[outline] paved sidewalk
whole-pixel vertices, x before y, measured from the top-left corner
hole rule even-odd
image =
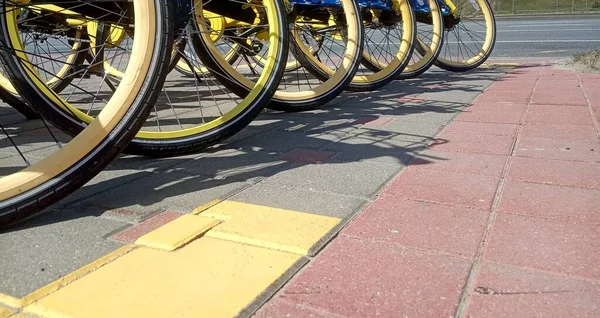
[[[257,317],[599,317],[600,312],[600,149],[598,123],[600,119],[600,74],[579,74],[546,66],[529,66],[518,67],[492,85],[437,136],[431,146],[390,182],[374,201],[349,224],[336,238],[257,313]]]
[[[476,314],[476,310],[530,309],[531,296],[543,310],[547,301],[573,299],[576,308],[597,316],[598,289],[596,283],[598,267],[597,213],[599,184],[597,123],[600,110],[598,75],[580,75],[556,70],[549,66],[523,65],[517,68],[494,66],[459,75],[434,70],[415,80],[395,83],[376,93],[345,95],[321,110],[298,114],[265,113],[230,141],[202,154],[159,160],[124,156],[103,173],[44,216],[0,236],[2,255],[12,256],[0,259],[0,318],[21,314],[33,317],[81,316],[208,317],[253,316],[312,316],[428,316]],[[568,171],[554,166],[567,163]]]
[[[84,187],[55,206],[43,216],[0,234],[0,254],[10,256],[0,258],[0,317],[20,312],[35,316],[154,316],[192,316],[228,317],[236,313],[251,314],[322,248],[356,213],[362,210],[387,183],[433,141],[433,137],[469,103],[510,68],[492,65],[463,75],[433,70],[416,79],[392,84],[374,93],[347,93],[320,110],[296,114],[266,112],[240,133],[221,145],[200,154],[159,160],[124,155]],[[4,106],[1,115],[16,121],[24,119]],[[25,129],[36,126],[23,122]]]

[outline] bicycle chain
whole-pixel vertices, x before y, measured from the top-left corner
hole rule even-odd
[[[69,41],[84,43],[91,43],[91,40],[87,40],[79,38],[71,37],[63,35],[53,35],[45,33],[32,30],[27,32],[27,33],[35,35],[46,36],[46,38],[40,40],[46,40],[47,38],[62,39],[71,40]]]

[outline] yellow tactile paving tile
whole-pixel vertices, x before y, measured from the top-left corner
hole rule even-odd
[[[171,252],[140,247],[24,308],[24,311],[46,317],[213,317],[232,317],[244,308],[291,267],[303,258],[299,255],[218,239],[202,237],[175,251]]]
[[[20,308],[22,304],[22,300],[17,298],[6,294],[0,293],[0,304],[1,304],[12,307]]]
[[[0,318],[6,318],[12,315],[13,313],[12,311],[6,308],[0,307]]]
[[[238,202],[232,201],[224,201],[203,211],[199,215],[220,219],[225,221],[207,232],[206,236],[218,238],[290,252],[298,254],[306,255],[312,247],[336,226],[342,220],[335,218],[317,215]]]
[[[21,308],[46,295],[56,290],[99,268],[109,262],[129,252],[136,247],[132,245],[130,246],[124,246],[90,263],[35,291],[19,299],[5,294],[0,294],[0,304],[4,304],[16,308]]]
[[[173,251],[182,246],[197,238],[218,224],[219,224],[219,220],[211,218],[187,214],[189,215],[184,215],[142,236],[136,240],[135,244],[169,251]]]

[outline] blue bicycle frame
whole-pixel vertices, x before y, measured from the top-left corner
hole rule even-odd
[[[391,2],[388,0],[358,0],[360,7],[366,8],[386,10],[391,10]],[[289,0],[291,4],[302,5],[325,6],[341,6],[339,0]],[[430,13],[430,8],[427,0],[409,0],[410,3],[414,11],[418,13]],[[451,11],[447,4],[446,4],[444,0],[438,0],[441,10],[443,15],[450,15]]]

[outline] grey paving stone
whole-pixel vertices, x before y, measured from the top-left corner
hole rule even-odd
[[[306,134],[327,134],[333,131],[350,131],[355,128],[355,120],[352,118],[335,118],[316,116],[305,116],[301,117],[293,117],[287,121],[291,124],[282,130],[287,131],[302,132]]]
[[[205,155],[205,151],[197,153],[166,158],[156,158],[131,155],[122,155],[113,161],[105,170],[118,170],[129,169],[142,170],[150,172],[158,172],[165,171],[172,167]]]
[[[274,118],[270,118],[264,115],[261,115],[247,126],[239,132],[227,139],[221,142],[220,145],[229,145],[249,138],[265,132],[271,130],[273,130],[285,124],[283,117]]]
[[[100,218],[89,211],[53,210],[9,231],[0,234],[0,278],[0,292],[16,297],[22,297],[122,246],[121,244],[103,239],[104,236],[125,226],[124,223]]]
[[[390,165],[394,165],[400,168],[410,163],[417,153],[426,149],[430,141],[426,139],[415,141],[407,140],[403,139],[404,135],[375,129],[362,128],[357,130],[357,132],[337,142],[326,145],[322,150],[333,151],[338,153],[331,162],[344,162],[361,161],[366,160]]]
[[[276,130],[257,135],[249,138],[235,144],[235,146],[241,149],[274,151],[280,153],[284,153],[296,148],[305,148],[316,149],[331,141],[334,137],[329,134],[306,134],[302,132]]]
[[[128,184],[136,180],[152,174],[151,172],[141,170],[127,169],[116,169],[109,167],[96,176],[81,188],[55,204],[54,207],[58,209],[77,204],[84,201],[89,200],[95,196],[99,195],[114,188]]]
[[[231,179],[233,177],[235,180],[242,181],[259,177],[267,177],[283,169],[290,164],[277,159],[281,154],[276,152],[260,151],[254,151],[251,149],[238,150],[234,149],[223,149],[173,167],[168,171],[173,172],[192,173],[206,176]]]
[[[421,112],[408,115],[395,117],[395,119],[383,126],[379,126],[372,129],[393,133],[397,139],[416,141],[422,141],[429,140],[440,132],[442,128],[450,122],[457,114],[456,112],[452,111],[447,112],[427,111],[423,108]]]
[[[2,115],[0,118],[0,122],[4,125],[11,125],[22,122],[26,121],[25,117],[19,113],[17,112],[6,112],[8,113]]]
[[[109,210],[122,209],[142,216],[155,213],[158,209],[188,213],[197,207],[218,198],[222,198],[235,191],[250,186],[246,183],[228,179],[217,180],[200,174],[188,171],[184,172],[152,173],[135,181],[135,185],[127,184],[115,188],[93,198],[86,203]]]
[[[440,101],[448,103],[462,103],[466,104],[469,103],[476,97],[480,94],[483,88],[465,87],[459,88],[447,88],[435,91],[428,91],[421,94],[421,98],[422,97],[429,101]]]
[[[393,176],[401,169],[397,167],[364,161],[362,162],[340,162],[312,165],[299,165],[294,168],[279,173],[262,181],[267,185],[274,186],[283,185],[295,188],[313,191],[346,195],[360,198],[369,199]]]
[[[246,189],[230,198],[230,200],[259,205],[321,215],[329,216],[343,219],[354,213],[368,202],[367,200],[349,196],[289,188],[285,188],[280,185],[276,186],[260,183]]]

